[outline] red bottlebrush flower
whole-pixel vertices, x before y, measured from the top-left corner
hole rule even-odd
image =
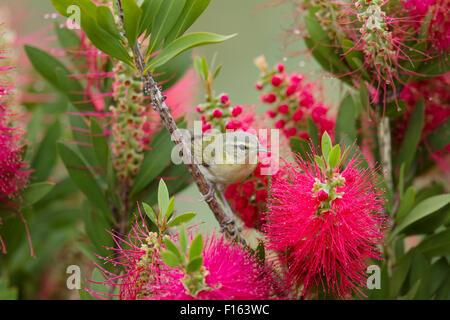
[[[450,46],[450,19],[448,13],[450,10],[450,2],[445,0],[403,0],[404,10],[407,14],[413,17],[414,25],[418,31],[423,23],[429,23],[428,30],[428,36],[434,47],[439,50],[447,50]],[[429,22],[424,21],[424,20],[428,14],[431,17]]]
[[[281,114],[287,114],[289,111],[289,106],[287,104],[283,104],[278,107],[278,112]]]
[[[277,76],[272,76],[271,80],[271,84],[275,87],[277,87],[281,85],[282,81],[283,81],[281,77]]]
[[[242,112],[243,110],[242,106],[236,105],[238,106],[235,106],[232,110],[232,116],[235,117],[239,116]]]
[[[213,116],[213,117],[217,118],[221,118],[223,114],[223,112],[219,109],[215,109],[212,114]]]
[[[358,160],[352,159],[343,170],[335,169],[332,176],[324,175],[318,165],[306,162],[297,156],[296,162],[286,165],[286,176],[277,176],[272,179],[266,223],[264,227],[267,241],[267,249],[278,252],[283,266],[286,266],[287,278],[287,286],[296,288],[306,297],[316,296],[320,290],[341,298],[350,298],[352,293],[362,293],[360,288],[366,283],[366,269],[370,259],[380,259],[380,250],[376,247],[383,243],[383,230],[385,218],[381,213],[383,209],[382,191],[377,187],[375,170],[369,169],[360,169]],[[327,197],[319,191],[326,189],[330,190]]]

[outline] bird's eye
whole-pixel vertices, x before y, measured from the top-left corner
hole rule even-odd
[[[243,144],[240,144],[239,147],[241,150],[245,150],[249,148],[245,145]]]

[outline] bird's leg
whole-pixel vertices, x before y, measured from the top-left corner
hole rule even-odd
[[[225,189],[223,184],[217,184],[217,190],[221,200],[224,206],[230,215],[230,216],[234,216],[234,214],[229,204],[224,195],[224,189]]]
[[[214,184],[210,183],[208,183],[209,187],[209,190],[207,194],[202,196],[202,201],[204,201],[208,202],[208,203],[214,199],[215,188]]]

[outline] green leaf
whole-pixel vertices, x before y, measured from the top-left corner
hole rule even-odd
[[[122,0],[122,4],[124,16],[124,24],[125,34],[129,42],[130,48],[134,48],[137,39],[139,35],[140,22],[142,15],[142,11],[136,3],[135,0]]]
[[[352,96],[351,95],[347,95],[342,102],[339,108],[338,114],[336,119],[335,132],[335,142],[347,141],[348,144],[352,144],[356,139],[356,112]]]
[[[22,194],[23,198],[23,204],[26,206],[30,206],[37,202],[41,199],[51,191],[55,185],[55,183],[47,182],[38,182],[29,185]]]
[[[95,12],[96,8],[96,5],[90,0],[51,0],[52,3],[56,10],[62,15],[66,17],[69,17],[72,13],[68,11],[68,7],[75,5],[79,7],[85,8],[88,12]]]
[[[189,261],[187,268],[187,272],[190,272],[188,273],[199,271],[203,264],[203,259],[202,257],[198,257],[194,259]]]
[[[403,219],[406,215],[413,207],[415,199],[415,188],[411,186],[407,189],[405,193],[401,199],[397,212],[396,217],[395,217],[397,221],[399,221]]]
[[[307,119],[308,125],[308,132],[314,146],[317,147],[318,147],[320,143],[319,140],[319,131],[314,121],[310,118]]]
[[[185,226],[183,224],[182,227],[180,229],[179,236],[179,240],[180,248],[183,254],[185,255],[187,252],[187,239],[188,237]]]
[[[146,203],[142,203],[144,210],[146,214],[149,218],[152,223],[158,228],[159,224],[158,223],[158,219],[157,215],[154,211],[151,206]]]
[[[141,6],[142,14],[139,30],[139,37],[145,30],[147,34],[150,34],[155,20],[155,18],[158,14],[160,8],[164,0],[145,0]]]
[[[178,226],[182,224],[186,223],[193,219],[196,215],[196,213],[185,213],[176,217],[172,220],[169,222],[168,227],[173,227]]]
[[[161,214],[161,218],[166,216],[169,202],[169,193],[166,184],[165,184],[163,179],[160,179],[158,190],[158,206]]]
[[[353,71],[359,70],[363,72],[364,77],[368,80],[367,73],[366,74],[364,67],[363,69],[364,58],[364,54],[362,51],[354,49],[355,45],[353,41],[346,39],[345,38],[342,42],[342,46],[344,53],[345,59]]]
[[[115,22],[114,17],[109,7],[105,6],[98,6],[96,10],[96,20],[100,27],[110,34],[113,38],[120,39],[121,35],[117,27]]]
[[[32,161],[31,166],[33,169],[32,177],[33,175],[34,181],[43,181],[48,178],[55,164],[57,159],[56,142],[59,138],[61,133],[61,127],[60,123],[57,119],[48,129]]]
[[[112,218],[107,201],[103,194],[101,189],[85,161],[81,158],[76,149],[72,146],[68,144],[60,142],[58,145],[58,151],[63,162],[72,180],[85,195],[93,205],[100,209],[108,220]]]
[[[86,10],[82,9],[81,18],[81,26],[86,35],[93,44],[100,50],[107,54],[132,66],[134,66],[132,61],[127,51],[123,46],[118,38],[116,38],[109,33],[105,30],[97,23],[96,19],[88,14]]]
[[[189,261],[191,261],[196,258],[200,256],[201,256],[203,249],[203,238],[201,234],[198,234],[191,243],[189,251]]]
[[[334,146],[329,154],[328,161],[330,168],[334,168],[339,162],[341,155],[341,149],[339,144],[338,144]]]
[[[169,266],[170,267],[178,267],[180,266],[180,262],[178,258],[175,254],[170,251],[164,251],[160,253],[161,257],[165,264]]]
[[[424,101],[421,99],[415,107],[411,117],[408,123],[408,127],[404,138],[401,147],[399,154],[397,157],[397,166],[403,163],[405,164],[405,173],[407,173],[414,159],[420,139],[422,132],[424,121]]]
[[[170,31],[175,24],[179,18],[182,11],[184,7],[186,0],[164,0],[159,10],[154,22],[151,32],[150,44],[147,52],[147,56],[154,52],[159,46],[162,41]]]
[[[175,200],[174,197],[171,197],[167,208],[166,219],[166,221],[169,221],[173,213],[174,208],[174,204]]]
[[[94,151],[99,164],[102,168],[106,169],[108,168],[109,154],[109,148],[106,135],[104,133],[103,128],[99,125],[97,120],[93,117],[90,117],[90,125],[92,142]]]
[[[258,245],[255,251],[255,254],[258,259],[262,262],[266,261],[265,260],[265,256],[266,256],[264,243],[263,241],[259,241]]]
[[[327,132],[325,131],[322,137],[321,144],[321,148],[323,157],[328,161],[329,155],[331,151],[332,147],[332,144],[331,139]]]
[[[394,264],[393,274],[390,287],[390,294],[391,298],[395,299],[398,295],[407,277],[408,273],[410,269],[411,263],[414,256],[415,250],[411,250],[396,261],[395,266]]]
[[[164,241],[164,243],[167,249],[171,252],[178,258],[179,262],[179,263],[183,263],[184,258],[180,253],[178,249],[174,243],[171,240],[166,238]]]
[[[86,103],[78,103],[84,100],[82,91],[84,90],[79,81],[70,76],[73,74],[58,60],[44,51],[40,49],[31,46],[25,45],[25,51],[31,63],[35,69],[37,71],[53,86],[61,93],[65,95],[79,110],[84,111],[92,109],[91,105]]]
[[[440,232],[436,234],[431,235],[427,237],[417,246],[417,250],[421,252],[425,256],[429,258],[439,256],[445,256],[450,255],[450,228]]]
[[[19,296],[18,297],[18,292],[17,288],[11,287],[9,285],[9,280],[6,278],[0,278],[0,300],[17,300]]]
[[[427,199],[421,202],[416,206],[411,211],[405,218],[400,221],[397,227],[391,235],[390,238],[392,238],[401,232],[407,227],[413,223],[422,219],[450,203],[450,194],[444,194],[442,195],[434,196]]]
[[[161,52],[155,57],[145,69],[145,73],[154,69],[166,63],[181,53],[191,48],[196,47],[203,45],[215,43],[219,43],[229,39],[236,35],[224,36],[211,33],[191,33],[182,36],[163,48]]]
[[[58,38],[58,40],[63,49],[71,49],[76,48],[81,44],[81,40],[80,38],[74,31],[67,28],[60,28],[55,22],[55,27],[54,29]]]
[[[180,36],[193,24],[204,11],[208,6],[211,0],[187,0],[180,16],[171,30],[168,34],[166,39],[168,43],[172,42],[172,41]]]
[[[293,152],[300,154],[301,158],[306,161],[310,161],[312,151],[310,147],[310,143],[307,141],[303,139],[296,137],[291,137],[290,140],[290,147]]]

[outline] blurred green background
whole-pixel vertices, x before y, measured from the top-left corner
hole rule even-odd
[[[290,16],[294,8],[290,1],[274,6],[268,6],[276,0],[212,0],[210,5],[197,22],[192,26],[191,31],[205,31],[223,34],[229,34],[238,33],[237,37],[218,45],[213,45],[196,49],[194,53],[200,55],[204,55],[209,61],[217,51],[217,60],[223,67],[220,75],[216,81],[214,86],[217,93],[224,92],[228,93],[233,104],[259,104],[258,92],[254,88],[254,82],[258,79],[259,71],[253,64],[254,58],[262,54],[266,56],[269,65],[273,65],[278,62],[282,62],[286,64],[288,70],[306,73],[309,79],[318,79],[326,89],[328,101],[332,101],[336,95],[337,87],[340,81],[324,78],[318,65],[307,55],[298,55],[291,57],[293,52],[305,49],[304,45],[299,40],[283,50],[285,41],[283,34],[292,24]],[[193,211],[199,213],[194,223],[204,223],[201,228],[210,230],[218,225],[206,204],[201,201],[201,196],[194,184],[177,196],[175,207],[179,212]],[[23,12],[28,13],[26,20],[22,21],[24,30],[31,31],[41,28],[52,23],[51,19],[44,19],[45,14],[57,12],[52,7],[50,0],[20,0],[22,10],[16,13],[20,16]],[[201,103],[204,91],[199,82],[197,101]],[[0,0],[1,4],[12,4],[11,0]],[[19,7],[16,1],[14,8]]]

